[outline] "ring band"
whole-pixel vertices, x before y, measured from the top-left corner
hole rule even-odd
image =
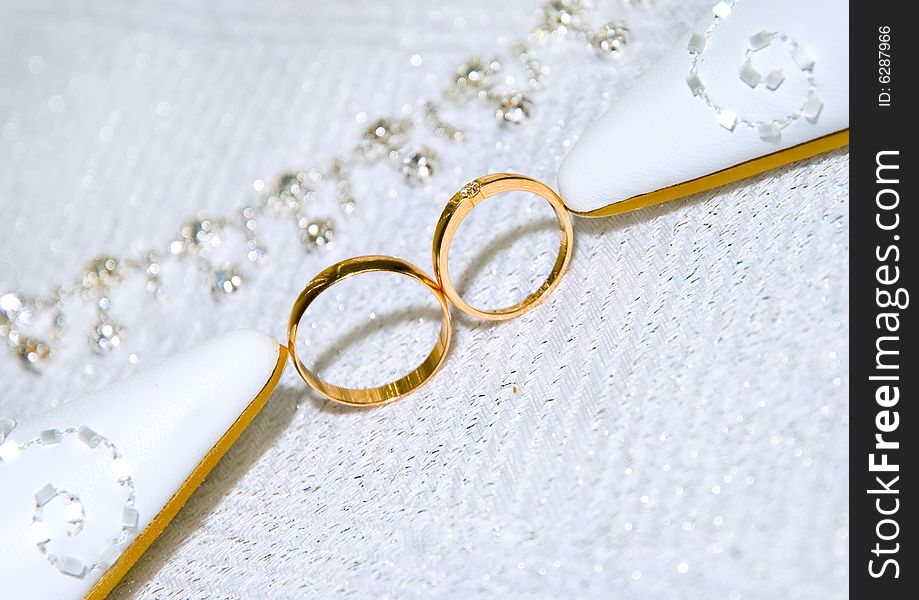
[[[441,366],[448,349],[452,334],[451,316],[445,296],[436,283],[417,267],[401,259],[386,256],[371,255],[352,258],[340,262],[322,271],[309,282],[295,301],[290,318],[288,330],[288,347],[296,370],[308,385],[328,399],[352,406],[369,406],[382,404],[399,398],[415,390],[431,378]],[[340,387],[327,382],[305,367],[298,357],[296,349],[296,335],[299,324],[308,306],[323,292],[335,284],[349,277],[370,272],[389,272],[403,275],[421,283],[432,292],[440,304],[442,315],[441,327],[436,344],[425,360],[410,373],[390,383],[378,387],[361,389]]]
[[[435,228],[433,246],[434,273],[438,283],[446,296],[459,310],[478,318],[497,321],[514,318],[532,309],[555,289],[571,258],[573,229],[570,216],[561,198],[550,188],[541,182],[521,175],[501,173],[478,178],[467,184],[450,199]],[[474,308],[463,300],[455,288],[449,273],[448,258],[450,246],[454,236],[464,218],[479,204],[494,195],[510,191],[525,191],[541,196],[552,206],[558,221],[561,237],[558,255],[550,273],[544,283],[522,301],[510,307],[491,311]]]

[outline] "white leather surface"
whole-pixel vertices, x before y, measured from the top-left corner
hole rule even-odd
[[[321,402],[288,367],[276,395],[115,593],[113,599],[390,598],[615,598],[628,600],[845,598],[848,543],[848,155],[836,152],[670,205],[605,220],[576,220],[572,266],[552,298],[519,320],[491,326],[457,316],[454,342],[442,372],[418,394],[378,411],[347,411]],[[539,0],[301,2],[124,0],[1,1],[0,57],[0,288],[40,293],[75,276],[96,252],[132,253],[139,240],[163,247],[193,214],[226,215],[256,200],[251,183],[350,149],[373,116],[414,111],[449,84],[449,76],[469,55],[490,56],[535,27]],[[527,124],[498,128],[489,108],[472,102],[455,115],[470,127],[464,145],[451,145],[421,130],[414,139],[438,149],[437,173],[424,185],[410,187],[390,164],[354,173],[359,212],[342,219],[327,191],[314,210],[337,218],[335,246],[305,255],[290,227],[271,229],[266,264],[247,270],[239,294],[217,302],[194,267],[182,264],[166,274],[168,297],[156,302],[138,281],[113,296],[113,314],[126,328],[123,347],[105,358],[90,354],[84,339],[93,319],[92,306],[70,311],[68,343],[40,377],[26,372],[9,355],[0,355],[0,414],[37,414],[235,328],[248,327],[283,340],[292,301],[308,278],[335,261],[360,253],[402,256],[431,273],[431,231],[446,201],[468,179],[493,171],[519,171],[551,184],[572,144],[711,9],[712,0],[656,0],[650,10],[625,9],[616,1],[595,1],[594,24],[621,17],[630,23],[634,39],[620,61],[601,60],[576,41],[539,44],[539,57],[551,70]],[[437,334],[438,310],[429,294],[407,280],[366,277],[324,298],[334,317],[302,332],[319,355],[329,348],[327,377],[358,384],[382,381],[426,356]],[[469,300],[484,306],[508,302],[536,285],[555,257],[556,226],[544,203],[488,202],[465,220],[451,252],[451,273],[470,284]]]
[[[589,129],[564,160],[558,175],[559,190],[567,205],[574,210],[587,211],[696,178],[848,127],[848,60],[849,50],[848,1],[818,0],[803,2],[793,0],[740,1],[708,41],[699,73],[712,100],[741,116],[753,120],[771,120],[791,113],[801,107],[808,95],[806,78],[783,46],[776,41],[771,48],[754,54],[753,65],[764,75],[774,69],[783,69],[786,81],[774,92],[761,83],[753,90],[737,76],[751,36],[763,31],[784,33],[809,50],[816,60],[814,74],[823,108],[815,124],[802,117],[784,128],[779,142],[762,141],[756,131],[738,126],[732,132],[718,124],[716,115],[698,98],[694,97],[687,83],[691,56],[686,47],[692,34],[704,32],[715,18],[710,11],[679,39],[673,49],[644,76]]]
[[[87,426],[114,443],[132,469],[139,519],[138,532],[144,529],[195,467],[265,385],[278,360],[278,344],[266,335],[252,331],[230,332],[104,389],[32,418],[23,418],[7,437],[23,444],[45,430]],[[92,450],[72,436],[67,436],[57,445],[28,447],[9,462],[0,462],[0,594],[3,598],[63,600],[82,598],[103,572],[98,570],[78,579],[61,573],[52,567],[36,547],[29,529],[35,507],[35,493],[49,483],[78,495],[86,514],[84,531],[71,537],[65,535],[61,519],[50,515],[47,522],[54,528],[48,551],[82,559],[85,564],[94,564],[111,539],[118,536],[126,493],[117,485],[109,453],[100,448]]]

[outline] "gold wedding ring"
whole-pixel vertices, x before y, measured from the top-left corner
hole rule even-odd
[[[555,289],[571,258],[573,231],[571,219],[561,198],[549,187],[531,178],[513,174],[495,174],[477,179],[467,184],[450,199],[438,222],[434,232],[433,257],[436,282],[415,266],[399,258],[374,255],[356,257],[342,261],[322,271],[307,284],[294,303],[288,326],[288,349],[297,371],[308,385],[328,399],[352,406],[370,406],[384,404],[410,393],[431,379],[443,363],[452,335],[452,323],[448,299],[465,313],[487,320],[502,320],[514,318],[533,308]],[[375,388],[346,388],[329,383],[307,368],[298,357],[296,346],[297,330],[305,311],[316,298],[335,284],[349,277],[370,272],[391,272],[411,278],[427,287],[438,300],[442,313],[441,327],[436,344],[424,361],[410,373],[390,383]],[[558,221],[561,238],[558,254],[550,274],[542,285],[522,301],[510,307],[493,311],[476,309],[465,302],[457,292],[449,275],[448,256],[451,242],[463,219],[479,204],[494,195],[512,191],[525,191],[541,196],[552,206]]]
[[[514,174],[500,173],[479,178],[467,184],[450,199],[435,228],[433,244],[433,257],[435,278],[448,299],[462,311],[475,317],[488,320],[504,320],[516,317],[532,309],[549,295],[557,286],[571,258],[573,231],[571,218],[562,200],[551,188],[540,182],[525,176]],[[455,288],[449,273],[448,257],[451,243],[462,221],[476,206],[492,196],[511,191],[525,191],[541,196],[552,206],[558,221],[561,237],[557,258],[548,277],[540,287],[520,302],[512,306],[496,310],[483,310],[473,307],[464,301]]]
[[[448,349],[452,334],[451,316],[446,299],[440,287],[422,271],[410,263],[394,257],[371,255],[356,257],[342,261],[324,270],[311,280],[299,295],[292,309],[288,330],[288,346],[295,368],[308,385],[328,399],[353,406],[372,406],[392,401],[413,391],[430,379],[441,366]],[[425,360],[410,373],[390,383],[378,387],[361,389],[340,387],[325,381],[305,366],[298,357],[296,347],[296,337],[299,324],[308,306],[322,293],[335,284],[349,277],[370,272],[389,272],[403,275],[421,283],[433,293],[441,307],[442,316],[441,327],[436,344]]]

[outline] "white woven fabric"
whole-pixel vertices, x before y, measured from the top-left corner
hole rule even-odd
[[[317,400],[290,369],[265,410],[112,596],[116,598],[406,597],[829,598],[847,594],[848,156],[837,152],[684,201],[602,221],[576,221],[576,250],[569,273],[548,303],[519,319],[495,326],[458,317],[453,347],[443,372],[420,392],[381,410],[351,411]],[[338,3],[150,2],[16,0],[0,10],[0,289],[41,293],[75,276],[95,253],[132,254],[145,243],[162,248],[195,212],[220,215],[254,201],[253,180],[317,163],[352,146],[365,126],[360,117],[418,110],[448,84],[449,73],[469,56],[497,53],[533,28],[537,1],[432,3],[415,0]],[[106,358],[91,355],[82,339],[93,315],[86,307],[70,310],[69,341],[40,377],[24,371],[13,357],[0,357],[0,414],[38,412],[223,331],[246,326],[284,339],[289,306],[304,283],[324,266],[349,256],[376,252],[404,257],[430,272],[430,233],[446,199],[465,181],[490,171],[519,171],[554,184],[554,172],[575,138],[710,5],[700,2],[657,2],[648,12],[597,2],[596,21],[625,17],[635,36],[620,62],[601,60],[575,42],[547,45],[539,55],[552,69],[527,124],[500,128],[486,108],[471,103],[463,116],[473,124],[462,147],[419,134],[416,140],[438,148],[437,174],[424,186],[410,187],[387,165],[356,172],[359,213],[344,219],[330,200],[318,209],[338,219],[334,248],[306,256],[288,228],[270,233],[268,263],[250,270],[238,295],[216,302],[193,267],[167,274],[169,297],[155,302],[139,282],[113,297],[113,312],[126,327],[125,346]],[[378,384],[427,354],[439,318],[430,297],[409,282],[380,276],[348,281],[340,296],[324,297],[301,341],[332,381]],[[498,306],[535,286],[555,251],[550,213],[536,202],[486,204],[461,232],[454,251],[472,299]]]

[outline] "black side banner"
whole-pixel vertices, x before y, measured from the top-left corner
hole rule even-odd
[[[851,598],[901,598],[914,597],[919,587],[919,565],[915,560],[917,497],[906,490],[917,489],[915,457],[917,436],[915,403],[919,378],[919,366],[914,349],[915,319],[911,295],[916,280],[915,237],[919,224],[913,191],[917,174],[915,139],[908,139],[908,131],[915,123],[916,100],[910,80],[915,74],[908,3],[882,2],[855,2],[851,5],[850,34],[850,411],[850,592]]]

